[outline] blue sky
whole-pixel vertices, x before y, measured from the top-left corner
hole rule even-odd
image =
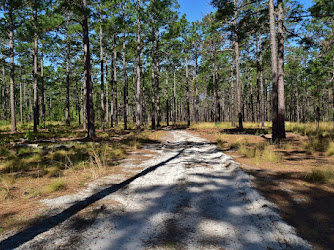
[[[210,0],[178,0],[180,7],[179,11],[186,14],[188,21],[192,22],[193,21],[200,20],[208,13],[209,13],[215,9],[210,5]],[[296,0],[303,5],[305,9],[309,8],[312,4],[312,0]]]
[[[200,20],[207,14],[214,10],[213,6],[210,5],[210,0],[178,0],[180,7],[179,11],[186,14],[188,21],[192,22],[193,21]]]

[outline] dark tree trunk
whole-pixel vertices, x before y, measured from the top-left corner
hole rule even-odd
[[[93,86],[91,74],[91,64],[89,39],[88,20],[86,12],[87,6],[87,0],[82,0],[82,6],[84,10],[82,19],[83,37],[84,50],[85,60],[85,76],[87,96],[86,99],[87,123],[88,134],[87,135],[87,139],[94,139],[96,138],[95,127],[94,110],[93,95],[92,90],[93,92]]]
[[[141,28],[140,15],[141,13],[140,0],[137,0],[137,16],[138,14],[137,21],[137,53],[136,64],[137,62],[136,69],[136,73],[137,77],[136,82],[136,124],[137,130],[140,130],[141,124],[141,118],[142,114],[141,109],[141,82],[140,75],[141,77],[140,66],[141,44]]]
[[[100,37],[99,35],[100,43],[100,70],[101,76],[100,74],[101,80],[101,121],[101,128],[103,132],[105,129],[105,106],[104,83],[104,64],[103,45],[103,38],[102,19],[102,13],[100,13]],[[100,8],[102,4],[102,3],[100,0]]]
[[[284,83],[284,35],[283,24],[284,20],[283,13],[283,2],[282,0],[278,0],[278,136],[280,139],[286,137],[285,128],[285,104]]]
[[[66,59],[66,125],[69,126],[70,126],[70,46],[69,35],[67,38]]]
[[[34,39],[33,60],[33,121],[34,119],[33,126],[33,131],[37,133],[37,127],[39,123],[39,115],[38,94],[38,44],[37,23],[37,0],[35,0],[34,3]]]

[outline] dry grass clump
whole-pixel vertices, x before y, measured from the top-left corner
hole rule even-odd
[[[333,180],[334,180],[334,172],[333,170],[328,168],[329,169],[314,169],[310,172],[306,174],[305,179],[307,181],[313,183],[327,183]]]
[[[305,136],[311,136],[320,135],[324,137],[326,137],[334,135],[333,127],[333,123],[331,122],[320,122],[319,125],[319,129],[317,129],[317,126],[315,122],[300,123],[292,122],[286,122],[286,131],[288,132],[292,132],[301,134]]]
[[[307,154],[311,155],[315,152],[326,152],[329,146],[329,141],[325,139],[321,138],[323,137],[319,137],[317,138],[312,138],[307,141],[303,146],[304,149],[306,150]]]
[[[251,144],[245,139],[242,140],[239,140],[230,144],[230,149],[237,149],[239,153],[243,155],[248,158],[253,158],[256,162],[258,164],[262,161],[269,162],[278,163],[282,160],[280,155],[275,151],[274,146],[267,144],[269,143],[263,142],[252,144]]]
[[[4,198],[5,199],[12,197],[12,193],[11,192],[13,188],[16,181],[15,177],[13,175],[5,174],[1,176],[0,177],[0,197]]]
[[[327,151],[326,151],[328,156],[333,156],[334,154],[334,141],[333,141],[331,142],[330,142],[328,146]]]

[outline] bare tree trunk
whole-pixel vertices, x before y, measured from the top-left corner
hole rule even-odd
[[[105,68],[106,74],[106,81],[105,98],[105,121],[107,127],[109,123],[109,89],[108,72],[108,58],[106,55],[106,64]]]
[[[264,127],[265,125],[265,111],[264,94],[264,90],[263,73],[263,63],[262,50],[262,46],[261,33],[259,36],[259,61],[260,79],[260,111],[261,123],[261,127]]]
[[[82,99],[82,103],[83,107],[82,105],[83,117],[83,129],[86,130],[87,130],[87,108],[86,110],[87,97],[86,80],[86,73],[84,70],[84,75],[83,88]]]
[[[40,68],[41,74],[41,97],[42,119],[43,127],[45,128],[46,115],[45,100],[45,94],[44,77],[44,65],[43,50],[43,45],[41,42],[41,70]]]
[[[22,87],[22,68],[20,64],[20,121],[22,125],[23,123],[23,102]]]
[[[177,111],[176,98],[176,73],[174,68],[173,77],[173,107],[174,111],[173,116],[173,123],[175,126],[176,122]]]
[[[80,89],[81,90],[78,86],[78,81],[77,77],[75,81],[76,85],[76,94],[77,100],[76,107],[78,115],[78,122],[80,126],[81,124],[81,112],[80,97],[80,91],[81,93]]]
[[[155,52],[156,60],[155,59],[156,67],[156,78],[155,76],[156,84],[156,93],[157,111],[157,127],[160,127],[161,117],[161,112],[160,93],[160,70],[159,51],[159,31],[156,31],[155,37],[156,45],[156,54]]]
[[[11,116],[11,129],[12,133],[17,131],[16,124],[15,103],[15,84],[14,73],[15,69],[14,60],[14,32],[13,15],[11,7],[10,8],[9,13],[10,25],[9,23],[10,29],[9,37],[10,39],[10,96]]]
[[[112,97],[112,102],[113,112],[112,116],[115,116],[115,118],[110,120],[114,120],[115,121],[115,125],[117,128],[118,124],[118,104],[117,87],[117,56],[116,45],[116,41],[115,44],[114,56],[113,65],[113,84]],[[113,127],[113,124],[111,124],[111,127]]]
[[[151,120],[152,126],[151,124],[152,129],[155,129],[156,125],[155,123],[156,119],[155,99],[155,48],[154,50],[155,42],[153,38],[152,45],[152,49],[151,53],[152,57],[151,72],[152,70],[152,101],[151,105],[152,105],[151,116]],[[155,32],[153,27],[152,34],[152,36],[155,37]],[[154,20],[153,21],[154,23]]]
[[[233,57],[231,54],[231,59],[230,78],[231,94],[231,115],[230,115],[232,119],[232,125],[234,128],[235,124],[235,98],[234,81],[233,63]]]
[[[187,108],[186,106],[187,112],[187,125],[190,126],[190,101],[189,84],[189,76],[188,61],[188,57],[187,55],[185,59],[186,61],[186,102]]]
[[[278,121],[278,74],[277,69],[278,71],[277,62],[277,51],[276,34],[275,27],[274,6],[274,0],[269,0],[269,7],[270,29],[270,37],[271,53],[272,75],[272,103],[273,107],[272,118],[272,139],[274,142],[278,140],[279,140]]]
[[[100,32],[99,36],[100,42],[100,60],[101,86],[101,127],[102,131],[105,131],[105,108],[104,103],[105,105],[104,84],[104,64],[103,45],[103,37],[102,18],[102,13],[100,13]],[[100,0],[100,7],[102,7],[102,1]]]
[[[238,10],[237,9],[237,0],[234,0],[235,11],[234,12],[234,18],[235,30],[234,43],[236,63],[236,73],[237,93],[237,100],[238,114],[239,128],[243,128],[243,117],[242,112],[241,95],[241,91],[240,72],[239,51],[238,32],[236,29],[237,23]]]
[[[137,21],[137,57],[136,61],[137,65],[136,72],[137,76],[136,87],[136,126],[138,131],[140,130],[141,124],[141,118],[142,114],[141,109],[141,101],[140,96],[141,98],[141,92],[140,65],[141,45],[141,26],[140,17],[141,9],[140,4],[141,4],[140,0],[137,0],[137,16],[138,14]]]
[[[69,126],[70,126],[70,44],[69,37],[67,34],[67,40],[66,57],[66,125]]]
[[[94,113],[93,92],[92,94],[93,86],[91,72],[90,52],[89,39],[88,20],[86,12],[87,4],[87,0],[82,0],[82,6],[84,10],[83,13],[82,19],[83,37],[84,51],[85,59],[85,76],[86,86],[87,96],[86,100],[87,120],[87,126],[88,130],[87,139],[95,139],[96,137],[95,128]]]
[[[127,128],[127,122],[128,104],[128,96],[127,98],[128,84],[127,74],[126,65],[126,53],[125,48],[126,50],[125,39],[125,2],[124,0],[122,5],[123,17],[123,46],[122,44],[123,54],[123,106],[124,104],[123,110],[124,128],[125,131]]]
[[[278,0],[278,135],[280,139],[286,137],[285,128],[285,104],[284,83],[284,35],[283,24],[284,20],[283,13],[283,2],[282,0]]]
[[[39,121],[39,114],[38,95],[38,43],[37,24],[37,0],[35,0],[34,3],[34,40],[33,59],[34,64],[33,67],[33,115],[34,119],[33,130],[35,132],[37,132],[37,128]]]

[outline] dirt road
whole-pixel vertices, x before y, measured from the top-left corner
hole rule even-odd
[[[117,186],[97,191],[101,195],[95,195],[93,199],[82,194],[72,197],[72,201],[65,199],[68,206],[77,210],[51,227],[29,236],[18,248],[22,249],[34,248],[43,249],[159,249],[295,249],[310,249],[309,244],[295,234],[294,229],[281,220],[276,212],[276,207],[261,196],[251,187],[251,177],[244,173],[232,159],[218,150],[215,146],[200,138],[183,131],[168,131],[168,141],[158,147],[147,145],[158,153],[154,158],[142,163],[147,168],[142,173]],[[54,201],[49,201],[50,206],[58,206],[63,201],[59,199]],[[52,224],[59,216],[48,222]],[[81,199],[85,199],[87,203],[82,203]],[[80,207],[76,204],[85,204]]]

